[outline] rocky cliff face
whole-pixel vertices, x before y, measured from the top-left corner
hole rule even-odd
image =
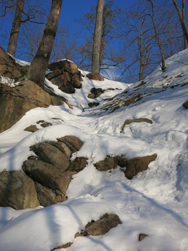
[[[12,126],[19,120],[20,120],[25,113],[30,110],[37,107],[47,107],[50,105],[62,105],[65,101],[67,104],[67,100],[65,98],[55,95],[52,90],[45,89],[45,91],[35,83],[31,81],[27,80],[29,65],[21,66],[0,47],[0,108],[0,133],[8,129]],[[81,84],[80,81],[82,80],[80,71],[78,71],[77,67],[74,63],[67,61],[59,61],[59,62],[50,64],[48,68],[52,71],[46,77],[59,87],[62,91],[70,93],[75,91],[74,87],[75,88],[81,88]],[[72,108],[71,106],[68,107]]]

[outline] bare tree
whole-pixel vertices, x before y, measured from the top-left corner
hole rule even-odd
[[[101,41],[99,59],[99,71],[104,73],[108,75],[110,70],[114,71],[116,66],[121,62],[122,55],[118,53],[119,47],[115,46],[117,41],[116,34],[116,27],[119,20],[118,20],[121,10],[114,6],[114,0],[107,0],[104,5],[103,12],[102,24]],[[83,37],[84,45],[82,41],[81,45],[77,46],[75,50],[79,53],[81,61],[77,61],[79,66],[86,70],[91,71],[92,59],[92,54],[93,42],[94,32],[96,17],[96,6],[91,6],[91,10],[85,14],[83,19],[79,20],[82,29],[81,36]]]
[[[188,44],[188,33],[186,28],[185,19],[185,0],[181,0],[182,4],[182,12],[176,0],[173,0],[173,3],[178,13],[180,22],[181,23],[182,33],[183,31],[184,45],[184,49],[186,49]]]
[[[152,0],[148,0],[146,1],[150,2],[152,11],[152,21],[155,33],[155,34],[159,48],[161,56],[161,61],[162,65],[161,67],[162,71],[165,71],[166,67],[165,66],[165,59],[163,51],[161,42],[157,28],[155,22],[155,15],[154,6]]]
[[[119,36],[121,40],[120,44],[122,45],[121,52],[122,50],[122,56],[124,56],[124,61],[121,65],[120,69],[121,69],[120,79],[121,81],[124,74],[126,81],[132,81],[132,79],[138,80],[142,80],[149,74],[154,70],[155,66],[159,63],[159,59],[157,49],[157,44],[155,40],[155,34],[152,23],[150,19],[148,7],[145,2],[138,1],[136,6],[131,7],[124,12],[122,12],[122,19],[120,23],[120,27],[118,29]]]
[[[52,0],[51,10],[49,16],[48,21],[46,27],[44,31],[43,37],[36,54],[32,62],[31,62],[29,74],[29,78],[43,88],[44,88],[45,71],[47,70],[48,64],[53,46],[54,41],[56,34],[62,4],[62,0]]]
[[[1,0],[0,3],[0,18],[5,17],[6,14],[10,12],[15,8],[16,4],[17,3],[13,0]]]
[[[12,24],[12,27],[10,35],[8,47],[7,52],[14,56],[15,56],[16,52],[17,42],[19,34],[21,23],[22,16],[24,7],[25,0],[17,0],[16,5],[16,10],[14,20]]]
[[[32,23],[35,25],[41,24],[40,25],[44,24],[44,20],[46,20],[46,11],[44,10],[48,5],[49,1],[39,0],[28,1],[22,0],[3,0],[1,1],[0,2],[0,11],[1,25],[3,24],[2,23],[13,18],[13,21],[11,27],[11,32],[9,33],[6,25],[6,29],[2,29],[4,28],[4,26],[2,27],[1,32],[1,43],[5,43],[7,46],[7,42],[8,44],[7,52],[15,56],[19,43],[18,37],[20,38],[21,33],[23,27],[28,26],[28,23]],[[28,30],[34,29],[37,27],[31,26],[33,27],[30,26]],[[7,41],[8,36],[9,40]],[[28,27],[25,29],[27,30]],[[23,48],[22,46],[21,51]]]
[[[92,73],[99,73],[99,66],[100,56],[101,40],[102,22],[103,15],[104,1],[105,0],[98,0],[97,8],[96,19],[95,27],[94,38],[93,46],[92,57],[92,70],[91,68]]]

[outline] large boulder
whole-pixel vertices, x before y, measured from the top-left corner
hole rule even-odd
[[[55,167],[64,171],[66,171],[69,165],[69,159],[62,145],[61,142],[41,142],[31,147],[30,149],[36,153],[34,154],[37,154],[40,160],[42,160],[48,163],[53,165],[53,167]],[[59,148],[58,149],[58,144],[59,146]],[[69,153],[67,154],[70,154],[70,150]],[[61,150],[59,149],[60,148],[61,148]],[[70,158],[70,155],[69,156]]]
[[[33,208],[39,206],[40,204],[37,197],[37,193],[35,187],[34,181],[30,178],[22,171],[12,171],[10,172],[4,171],[0,173],[0,206],[5,207],[12,207],[12,208],[20,210],[20,209]]]
[[[54,84],[58,86],[58,88],[64,92],[69,93],[73,93],[75,92],[75,88],[81,88],[82,86],[80,81],[82,81],[81,73],[78,69],[76,65],[72,62],[67,60],[60,60],[62,61],[55,62],[48,65],[48,67],[51,72],[46,75],[47,78]]]
[[[45,207],[49,206],[53,204],[59,203],[65,201],[67,198],[61,192],[55,191],[47,187],[42,185],[39,183],[35,182],[36,192],[37,190],[38,199],[40,203],[41,206]]]
[[[72,163],[70,160],[72,154],[72,150],[76,151],[80,149],[83,143],[79,138],[72,135],[68,135],[61,138],[64,142],[59,141],[45,141],[32,146],[30,148],[36,155],[32,155],[22,164],[22,171],[7,172],[3,170],[0,174],[0,206],[8,206],[17,209],[22,209],[41,205],[45,207],[54,204],[62,202],[67,199],[66,192],[73,175],[84,169],[87,164],[87,158],[81,157],[77,157]],[[69,150],[68,144],[71,148]]]
[[[15,87],[11,87],[7,85],[3,84],[0,84],[0,108],[1,106],[0,113],[0,133],[8,129],[24,116],[24,114],[31,109],[38,107],[47,107],[50,105],[60,105],[64,103],[63,99],[51,95],[45,91],[35,83],[29,80],[25,80],[20,82],[20,84]]]
[[[52,165],[45,162],[41,160],[37,160],[29,159],[24,162],[22,167],[23,171],[35,181],[46,187],[50,188],[51,189],[57,193],[59,192],[64,196],[65,196],[68,186],[72,178],[73,172],[67,171],[66,172],[62,169],[58,169]]]
[[[7,77],[12,79],[19,78],[21,76],[21,72],[19,70],[18,66],[15,62],[13,58],[6,53],[4,49],[0,46],[0,76],[2,76]]]

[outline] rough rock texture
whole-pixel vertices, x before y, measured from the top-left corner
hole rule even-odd
[[[37,197],[37,194],[33,180],[23,173],[23,171],[12,171],[10,172],[4,171],[0,173],[0,206],[5,207],[12,207],[12,208],[20,210],[20,209],[33,208],[39,206],[40,204]]]
[[[71,171],[78,172],[82,170],[86,167],[88,159],[89,158],[81,157],[76,157],[73,162],[71,162],[69,167],[68,170]]]
[[[77,151],[79,151],[83,144],[83,142],[78,138],[74,136],[69,135],[67,136],[62,137],[56,140],[60,141],[58,142],[62,142],[66,144],[67,146],[71,151],[73,153]]]
[[[17,65],[11,56],[10,57],[0,45],[0,76],[2,76],[7,77],[12,79],[17,78],[18,78],[22,75],[21,74]]]
[[[104,81],[104,76],[103,78],[100,74],[96,73],[90,73],[86,75],[89,79],[93,80]]]
[[[21,82],[20,83],[20,84],[15,87],[9,87],[8,85],[0,84],[0,108],[1,106],[0,113],[0,133],[8,129],[13,125],[19,120],[21,119],[24,114],[28,111],[33,108],[40,107],[47,107],[50,105],[60,105],[64,103],[64,100],[58,97],[52,96],[36,84],[33,82],[29,80],[25,80]]]
[[[183,107],[186,109],[188,109],[188,99],[187,101],[183,103]]]
[[[128,160],[128,159],[123,156],[108,157],[103,160],[98,162],[94,164],[97,170],[101,171],[105,171],[109,170],[114,169],[117,165],[121,167],[126,167],[125,174],[126,178],[131,179],[140,172],[145,171],[148,167],[149,163],[153,161],[157,158],[157,154],[152,154],[154,155],[141,157],[136,157]]]
[[[92,221],[88,223],[85,227],[85,229],[86,235],[90,235],[95,236],[102,235],[106,234],[109,230],[115,227],[119,224],[122,224],[121,220],[119,219],[118,215],[114,214],[110,214],[110,215],[106,213],[106,214],[102,216],[99,220],[95,221]]]
[[[149,163],[153,161],[157,158],[157,154],[153,154],[153,155],[141,157],[136,157],[127,161],[125,164],[126,170],[125,169],[125,174],[126,178],[131,179],[138,173],[147,170]]]
[[[93,99],[98,97],[103,93],[105,92],[103,91],[106,91],[101,88],[93,88],[89,91],[92,93],[88,94],[88,98],[89,98]]]
[[[38,199],[41,205],[44,207],[50,206],[50,205],[62,202],[66,200],[68,198],[61,193],[57,191],[55,191],[47,187],[43,186],[39,183],[35,182],[36,192],[37,190]]]
[[[81,88],[82,86],[80,82],[81,81],[82,81],[81,73],[78,69],[76,65],[72,62],[66,60],[62,60],[54,63],[49,64],[48,67],[52,72],[48,73],[46,76],[52,83],[58,86],[58,88],[64,92],[69,93],[73,93],[75,92],[75,88]]]
[[[31,150],[35,152],[35,154],[37,154],[40,160],[42,160],[48,163],[53,165],[55,167],[64,171],[66,171],[69,165],[69,159],[66,154],[63,147],[62,148],[61,143],[57,142],[49,142],[45,141],[47,142],[42,142],[35,145],[31,147]],[[58,149],[61,148],[61,150]],[[59,148],[58,146],[59,144]]]
[[[95,164],[96,169],[100,171],[106,171],[112,169],[114,169],[116,166],[116,159],[113,157],[106,157],[104,160],[100,161]]]
[[[120,133],[122,133],[125,126],[130,124],[133,123],[138,123],[145,122],[151,124],[153,123],[152,120],[145,118],[138,118],[134,119],[129,119],[125,120],[125,121],[121,129]]]
[[[72,177],[73,173],[73,172],[68,171],[66,172],[62,169],[58,169],[52,165],[40,160],[35,160],[29,159],[31,160],[26,160],[23,164],[22,168],[25,173],[29,176],[35,181],[46,187],[47,187],[55,191],[60,191],[64,196],[65,194]]]

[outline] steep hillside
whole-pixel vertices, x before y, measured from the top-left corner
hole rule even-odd
[[[100,81],[90,80],[86,77],[87,72],[82,71],[83,76],[82,87],[71,94],[64,93],[55,85],[46,79],[46,86],[52,90],[58,95],[66,98],[73,109],[66,104],[59,106],[50,106],[46,108],[35,108],[26,113],[24,117],[8,130],[0,134],[0,172],[22,170],[22,164],[30,156],[39,157],[30,147],[44,141],[54,141],[68,135],[77,136],[83,143],[82,147],[71,155],[71,162],[79,157],[88,158],[85,168],[74,174],[66,192],[67,200],[63,202],[46,207],[41,206],[33,209],[16,210],[8,207],[0,207],[0,251],[47,251],[54,250],[85,251],[128,251],[132,250],[147,251],[188,251],[188,216],[187,212],[188,204],[188,110],[183,105],[188,99],[188,49],[170,58],[166,61],[167,69],[163,74],[159,67],[143,81],[132,84],[126,84],[108,80]],[[106,233],[90,234],[87,223],[96,221],[106,214],[115,214],[121,220]],[[139,172],[131,179],[127,178],[126,171],[129,167],[130,161],[145,156],[154,156],[158,157],[151,162],[147,168]],[[106,158],[111,161],[116,161],[114,167],[102,170],[97,165]],[[24,130],[32,125],[37,129],[33,132]],[[102,219],[102,225],[111,224]],[[125,162],[117,161],[117,159],[126,160]],[[48,126],[42,127],[43,122]]]

